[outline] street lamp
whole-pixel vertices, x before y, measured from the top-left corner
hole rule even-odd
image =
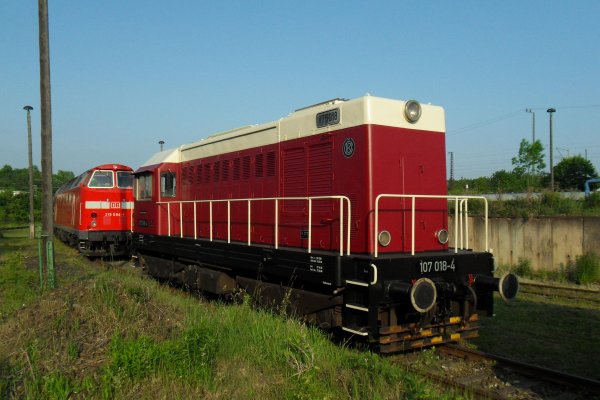
[[[550,183],[551,191],[554,191],[554,182],[553,159],[553,114],[557,110],[553,108],[550,108],[546,110],[549,114],[549,124],[550,144],[549,142],[550,150]]]
[[[531,109],[526,109],[525,111],[532,114],[532,145],[535,141],[535,111],[534,111]]]
[[[34,107],[27,105],[22,108],[27,112],[28,155],[29,165],[29,238],[34,239],[35,235],[34,212],[34,202],[33,179],[32,149],[31,122],[30,112]]]
[[[163,149],[163,146],[165,142],[164,140],[161,140],[158,142],[160,146],[160,150],[162,153]]]

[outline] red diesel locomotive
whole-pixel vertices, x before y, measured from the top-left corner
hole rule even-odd
[[[107,164],[94,167],[66,183],[57,190],[54,201],[54,228],[56,237],[78,248],[81,253],[88,256],[126,255],[130,252],[133,203],[133,183],[132,168],[119,164]]]
[[[298,315],[325,328],[334,328],[366,339],[380,352],[399,351],[476,336],[479,313],[493,313],[493,291],[499,291],[505,300],[515,297],[519,283],[513,274],[494,279],[494,261],[490,250],[479,251],[467,250],[469,230],[465,213],[469,200],[486,201],[472,196],[448,196],[446,186],[444,109],[435,106],[368,96],[352,100],[336,99],[301,109],[277,121],[223,132],[191,144],[156,154],[135,172],[136,192],[133,245],[144,267],[153,275],[216,294],[228,294],[240,287],[270,302],[285,299]],[[454,226],[449,230],[448,201],[455,205]]]

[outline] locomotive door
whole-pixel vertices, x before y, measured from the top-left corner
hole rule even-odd
[[[423,158],[413,154],[404,154],[399,160],[400,194],[411,195],[422,194],[422,182],[425,177],[425,166],[423,163]],[[396,221],[397,226],[400,231],[401,243],[401,251],[406,252],[410,252],[412,239],[411,234],[412,202],[410,198],[403,198],[399,200],[399,214]],[[415,234],[418,238],[420,227],[423,228],[423,224],[419,217],[418,212],[415,216]]]
[[[327,141],[310,145],[308,151],[308,196],[329,196],[333,195],[333,178],[332,141]],[[332,243],[339,243],[333,235],[337,231],[333,228],[339,218],[333,215],[334,207],[333,200],[329,199],[312,200],[312,210],[313,248],[332,250]]]
[[[333,185],[332,141],[308,143],[301,145],[282,149],[283,163],[283,188],[282,192],[284,197],[299,197],[332,196]],[[282,241],[290,245],[306,248],[308,247],[308,200],[292,200],[284,202],[281,212],[282,233]],[[333,200],[327,199],[312,200],[312,218],[311,231],[312,239],[311,248],[316,249],[331,249],[332,243],[336,243],[340,240],[333,237],[336,231],[334,227],[338,222],[335,216]]]
[[[445,187],[445,170],[440,174],[439,169],[434,168],[434,162],[420,154],[405,154],[399,159],[401,193],[408,195],[440,195],[440,187]],[[415,202],[415,251],[423,251],[439,248],[439,243],[436,242],[434,232],[441,227],[447,229],[447,203],[445,199],[423,198],[417,198]],[[397,223],[401,230],[402,244],[402,252],[410,252],[412,248],[412,239],[411,235],[412,225],[412,202],[410,198],[399,199],[400,203],[400,215]]]

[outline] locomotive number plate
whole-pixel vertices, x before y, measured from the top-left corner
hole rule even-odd
[[[316,122],[317,128],[327,127],[326,126],[339,124],[340,120],[340,108],[334,109],[318,113],[316,117]]]
[[[434,272],[454,272],[456,268],[453,257],[451,261],[445,260],[439,260],[431,261],[423,260],[419,261],[418,265],[420,274],[424,274]]]

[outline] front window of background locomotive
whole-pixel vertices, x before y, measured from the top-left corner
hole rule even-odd
[[[133,176],[131,172],[127,171],[117,171],[117,186],[120,188],[132,188],[133,186]]]
[[[90,181],[88,186],[92,188],[111,188],[114,186],[114,182],[113,171],[102,170],[98,170],[94,172],[94,173]]]
[[[174,172],[170,172],[165,172],[161,173],[161,177],[160,181],[161,187],[161,197],[176,197],[176,176]]]

